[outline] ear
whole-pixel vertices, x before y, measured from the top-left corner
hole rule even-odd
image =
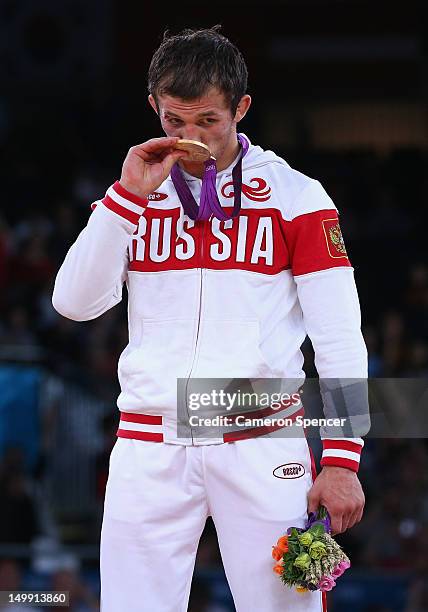
[[[149,104],[150,104],[156,113],[157,114],[159,114],[157,105],[155,100],[152,94],[151,93],[148,97]]]
[[[251,101],[251,96],[247,94],[245,94],[241,99],[239,103],[235,114],[234,121],[237,123],[242,120],[245,116],[247,112],[250,107],[252,100]]]

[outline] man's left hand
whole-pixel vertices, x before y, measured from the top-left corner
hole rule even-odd
[[[308,494],[308,512],[316,512],[320,505],[326,506],[331,518],[332,535],[342,533],[353,526],[361,520],[363,513],[365,501],[365,497],[360,482],[356,473],[346,468],[331,466],[324,466],[315,481]]]

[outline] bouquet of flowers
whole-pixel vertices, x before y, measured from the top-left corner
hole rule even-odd
[[[287,530],[287,535],[281,536],[272,550],[272,556],[276,562],[273,571],[279,575],[286,586],[295,587],[297,591],[301,593],[318,590],[323,591],[330,591],[336,584],[335,580],[343,574],[351,565],[349,559],[331,535],[331,522],[327,509],[321,505],[317,513],[310,513],[304,529],[292,527]]]

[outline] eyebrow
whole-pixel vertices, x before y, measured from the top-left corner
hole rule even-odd
[[[207,111],[202,113],[200,113],[196,116],[200,117],[217,116],[218,116],[216,111],[212,110],[211,111]],[[170,111],[165,111],[165,115],[176,118],[181,119],[181,117]]]

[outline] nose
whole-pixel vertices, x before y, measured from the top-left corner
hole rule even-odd
[[[197,126],[191,125],[187,126],[183,126],[180,130],[179,136],[181,139],[185,139],[198,141],[202,141],[202,135],[200,131]]]

